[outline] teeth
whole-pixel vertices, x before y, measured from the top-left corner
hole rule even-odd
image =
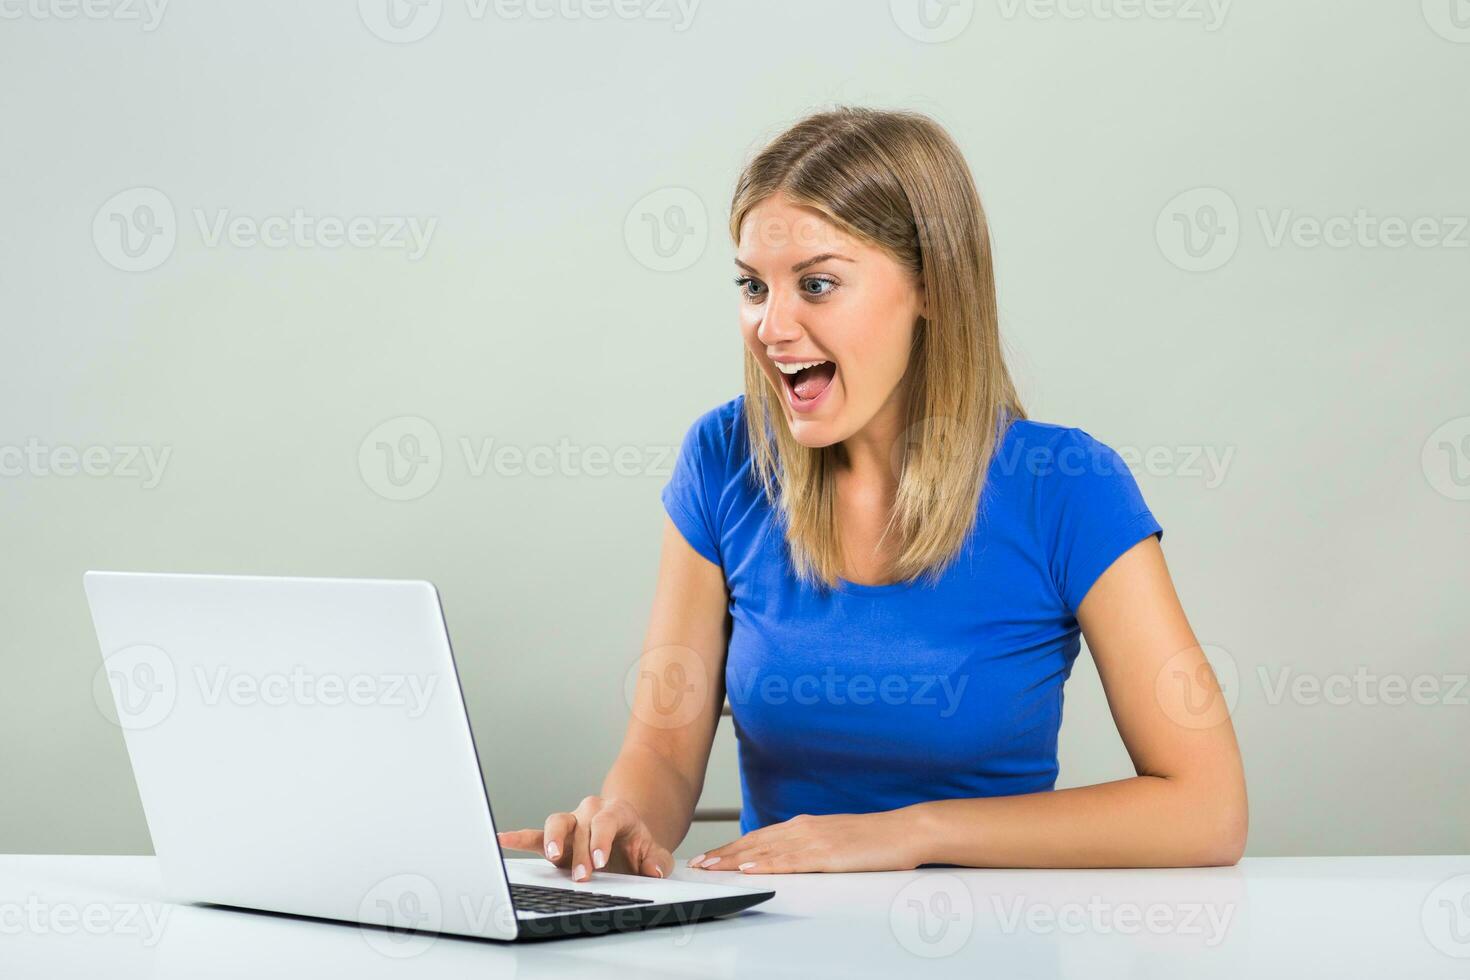
[[[824,359],[815,361],[795,363],[789,363],[773,362],[778,369],[783,373],[789,375],[793,375],[804,369],[827,363]]]

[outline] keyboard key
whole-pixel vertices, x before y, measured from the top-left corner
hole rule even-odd
[[[521,884],[511,884],[511,894],[513,903],[518,909],[531,912],[561,914],[643,904],[653,904],[652,900],[545,886]]]

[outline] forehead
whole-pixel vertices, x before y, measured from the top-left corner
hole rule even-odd
[[[742,260],[760,256],[778,259],[788,256],[798,258],[826,251],[840,252],[851,255],[864,249],[865,243],[842,229],[819,211],[809,206],[795,204],[779,194],[752,207],[740,224],[737,250]]]

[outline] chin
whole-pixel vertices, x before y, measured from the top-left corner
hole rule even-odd
[[[841,442],[847,436],[843,428],[836,420],[815,420],[792,418],[788,413],[787,422],[789,431],[796,442],[806,448],[813,449],[825,448]]]

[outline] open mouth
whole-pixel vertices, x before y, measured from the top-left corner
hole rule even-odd
[[[830,361],[816,361],[797,364],[775,363],[782,376],[794,406],[800,408],[812,406],[826,392],[834,379],[837,365]]]

